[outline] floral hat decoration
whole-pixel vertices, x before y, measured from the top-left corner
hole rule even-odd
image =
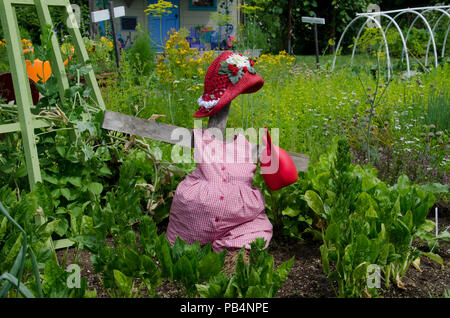
[[[199,109],[194,113],[194,117],[198,118],[211,116],[217,113],[239,95],[253,93],[259,90],[264,85],[264,80],[258,75],[253,67],[256,62],[243,55],[229,51],[225,51],[214,60],[208,69],[205,78],[203,95],[198,99]]]

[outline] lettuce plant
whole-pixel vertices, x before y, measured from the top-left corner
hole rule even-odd
[[[324,219],[326,226],[322,234],[323,245],[320,247],[323,270],[330,280],[337,296],[344,297],[378,296],[377,288],[368,288],[368,270],[370,265],[377,265],[384,274],[385,287],[389,287],[391,280],[399,287],[403,287],[402,279],[412,262],[418,258],[421,253],[437,261],[442,264],[442,259],[437,255],[430,253],[423,253],[412,245],[413,240],[427,225],[426,218],[435,201],[433,193],[448,192],[446,185],[432,184],[420,186],[411,184],[407,176],[401,176],[395,185],[389,187],[377,178],[375,169],[351,165],[348,142],[344,140],[338,140],[335,157],[329,156],[322,161],[332,158],[329,171],[321,172],[312,183],[316,191],[311,190],[306,192],[304,197],[311,209]]]
[[[261,238],[257,238],[251,245],[249,265],[244,262],[244,247],[239,253],[235,273],[228,278],[224,272],[220,272],[214,276],[204,285],[197,284],[196,287],[201,297],[206,298],[270,298],[274,297],[285,281],[289,274],[294,261],[294,256],[274,270],[274,263],[273,256],[269,254],[265,248],[265,241]]]

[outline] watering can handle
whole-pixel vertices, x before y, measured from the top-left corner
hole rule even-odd
[[[269,156],[271,155],[272,145],[271,138],[269,134],[268,128],[266,127],[264,127],[265,132],[266,132],[265,136],[263,136],[263,141],[267,149],[267,155]]]

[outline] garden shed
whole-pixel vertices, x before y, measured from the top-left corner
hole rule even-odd
[[[227,39],[230,35],[235,34],[240,20],[240,15],[238,7],[239,0],[171,0],[170,3],[177,7],[167,9],[171,13],[165,13],[160,17],[149,15],[145,12],[149,4],[157,4],[159,0],[114,0],[114,6],[125,6],[125,16],[121,17],[117,22],[117,29],[120,37],[127,46],[133,42],[133,39],[137,32],[135,29],[138,24],[150,32],[152,40],[159,46],[163,43],[166,35],[172,28],[178,30],[181,28],[185,28],[191,32],[192,39],[191,44],[201,49],[209,49],[219,45],[220,42]],[[103,0],[96,1],[94,10],[99,10],[107,8],[108,2]],[[104,25],[99,26],[104,30]]]

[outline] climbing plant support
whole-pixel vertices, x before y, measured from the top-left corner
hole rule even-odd
[[[436,39],[434,35],[436,28],[445,16],[450,19],[450,5],[444,6],[436,6],[422,7],[385,11],[379,11],[363,13],[358,13],[354,19],[350,21],[344,30],[340,38],[335,51],[332,66],[333,71],[336,63],[336,58],[340,48],[344,37],[351,25],[358,20],[365,19],[365,21],[359,30],[353,44],[352,54],[350,63],[352,64],[358,42],[363,30],[369,22],[373,22],[382,35],[386,52],[387,66],[387,73],[388,79],[390,78],[392,65],[391,66],[387,40],[386,35],[390,27],[394,25],[401,38],[402,44],[402,59],[405,55],[406,63],[406,72],[407,76],[411,75],[407,44],[410,33],[416,21],[420,19],[424,24],[429,35],[425,58],[425,66],[427,66],[430,47],[431,45],[433,49],[434,61],[434,66],[438,67],[438,55],[436,43]],[[415,17],[410,24],[405,37],[398,23],[397,19],[401,16],[407,13],[415,15]],[[436,12],[440,14],[432,28],[426,15],[426,14]],[[441,57],[444,57],[447,38],[450,28],[449,24],[446,30],[442,48]],[[384,29],[379,21],[382,16],[389,21]]]
[[[0,123],[0,134],[15,132],[20,132],[22,137],[30,188],[33,189],[35,184],[42,181],[36,144],[34,129],[50,126],[43,120],[36,119],[31,110],[33,106],[32,97],[29,83],[16,13],[16,6],[34,6],[40,21],[41,33],[49,27],[53,28],[49,7],[56,7],[61,10],[73,42],[75,50],[81,61],[86,64],[88,60],[88,55],[71,5],[68,0],[0,0],[0,19],[7,47],[8,59],[14,87],[16,105],[18,112],[18,122],[5,124]],[[65,91],[69,88],[69,84],[56,34],[51,31],[51,67],[57,80],[60,99],[64,100]],[[92,93],[94,101],[100,109],[105,110],[104,102],[94,74],[92,69],[85,77],[86,82]],[[56,248],[71,245],[69,240],[61,240],[55,243]],[[36,218],[36,223],[41,224],[45,222],[45,216],[39,214]]]

